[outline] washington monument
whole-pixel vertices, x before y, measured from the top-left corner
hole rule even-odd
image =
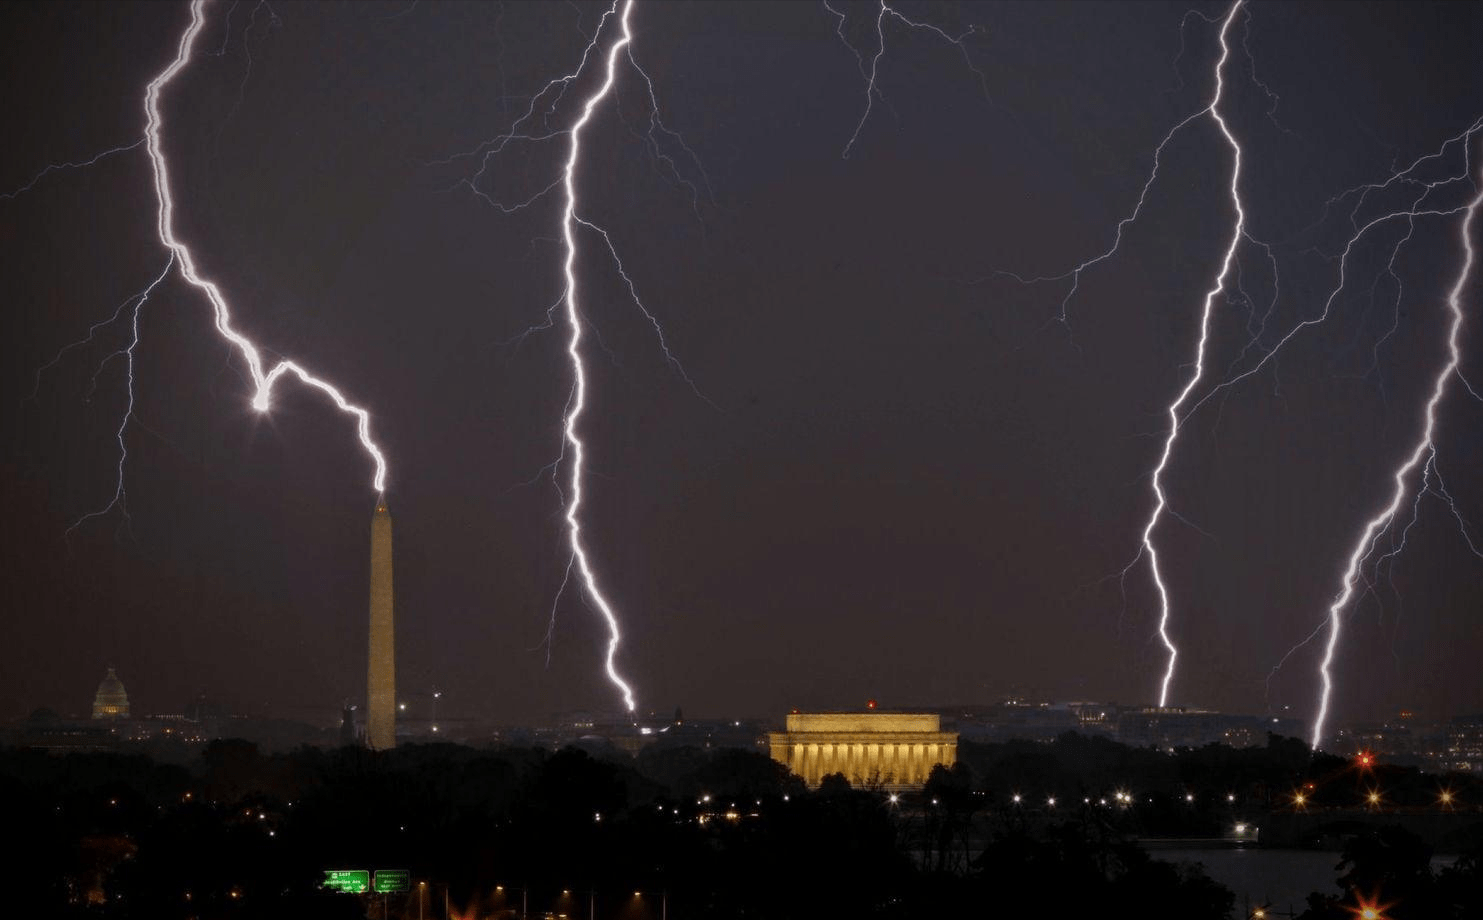
[[[392,519],[383,497],[376,506],[372,521],[371,536],[367,743],[371,749],[388,750],[395,746],[395,711],[394,608],[392,545]]]

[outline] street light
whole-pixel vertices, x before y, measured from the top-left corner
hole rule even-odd
[[[528,889],[524,887],[517,887],[512,889],[521,892],[521,905],[520,916],[521,920],[525,920],[527,913],[527,907]],[[496,884],[495,891],[502,899],[505,891],[505,886]]]
[[[667,920],[667,890],[661,890],[660,894],[661,904],[661,911],[660,920]],[[642,901],[644,894],[642,891],[634,891],[633,896],[635,900]]]
[[[1355,892],[1357,907],[1350,909],[1353,914],[1363,920],[1387,920],[1384,913],[1393,904],[1380,904],[1378,894],[1372,899],[1367,899]]]

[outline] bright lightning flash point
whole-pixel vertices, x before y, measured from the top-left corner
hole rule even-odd
[[[161,95],[178,74],[190,64],[195,43],[205,24],[205,0],[192,0],[191,22],[181,37],[174,61],[148,84],[145,101],[146,119],[146,149],[151,162],[158,208],[157,229],[161,243],[170,251],[185,280],[204,294],[213,307],[216,330],[238,350],[246,361],[256,390],[251,406],[263,413],[270,408],[273,385],[286,374],[291,374],[305,384],[325,392],[340,410],[356,417],[359,440],[374,462],[373,486],[379,494],[385,491],[386,465],[382,452],[370,437],[368,411],[348,402],[337,388],[328,382],[311,374],[297,362],[282,360],[265,372],[263,359],[257,346],[233,328],[227,301],[217,285],[199,275],[192,252],[174,233],[174,202],[169,180],[169,169],[162,143]]]

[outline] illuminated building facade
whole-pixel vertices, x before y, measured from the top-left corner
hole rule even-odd
[[[126,720],[130,718],[130,708],[127,694],[123,685],[116,675],[114,669],[109,667],[105,677],[99,684],[92,707],[92,719]]]
[[[1445,745],[1444,768],[1448,770],[1472,772],[1483,771],[1483,714],[1453,717],[1448,727]]]
[[[367,723],[366,742],[370,748],[387,751],[395,746],[395,722],[396,714],[394,648],[394,605],[392,551],[392,519],[384,499],[378,502],[372,519],[371,542]]]
[[[939,714],[893,713],[871,711],[856,713],[791,713],[786,718],[786,731],[769,733],[768,738],[772,758],[787,767],[812,787],[817,787],[825,776],[840,772],[852,785],[878,786],[889,791],[921,788],[935,765],[952,766],[956,759],[957,733],[942,731]]]

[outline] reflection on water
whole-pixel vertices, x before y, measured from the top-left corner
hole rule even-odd
[[[1236,896],[1237,917],[1244,907],[1270,904],[1279,911],[1301,912],[1311,891],[1334,895],[1341,893],[1336,881],[1339,874],[1337,867],[1341,857],[1338,852],[1323,851],[1249,848],[1162,850],[1153,853],[1155,858],[1174,863],[1201,863],[1209,876],[1232,890]],[[1438,870],[1452,863],[1454,857],[1440,857],[1433,860],[1433,869]]]

